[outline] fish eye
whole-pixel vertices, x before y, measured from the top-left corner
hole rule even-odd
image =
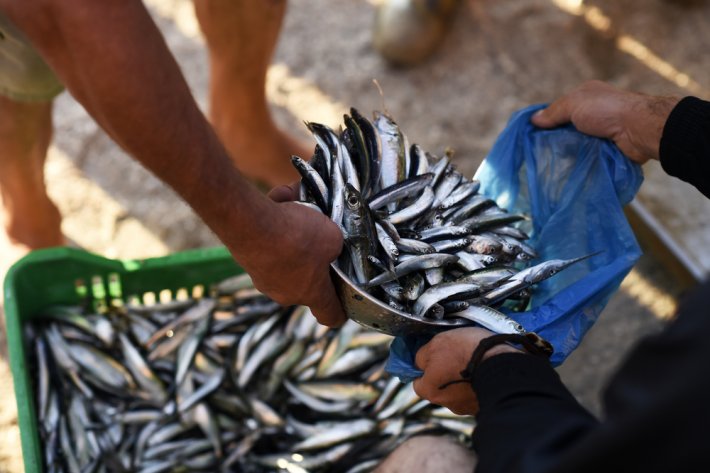
[[[348,204],[352,206],[356,206],[358,204],[358,200],[356,196],[352,196],[348,197]]]
[[[516,330],[520,331],[524,330],[523,329],[522,325],[518,324],[516,324],[515,327]]]

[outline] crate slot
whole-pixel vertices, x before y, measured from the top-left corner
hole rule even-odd
[[[164,289],[159,292],[158,296],[161,303],[167,303],[171,301],[173,297],[172,298],[172,293],[173,292],[168,289]]]
[[[155,305],[157,301],[156,295],[155,293],[151,291],[152,292],[147,292],[143,293],[142,298],[143,305],[148,306]]]
[[[205,289],[204,285],[200,284],[193,286],[192,293],[192,297],[195,299],[201,299],[205,293]]]

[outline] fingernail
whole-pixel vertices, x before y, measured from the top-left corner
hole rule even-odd
[[[541,109],[537,111],[533,114],[533,118],[540,116],[544,111],[544,109]]]

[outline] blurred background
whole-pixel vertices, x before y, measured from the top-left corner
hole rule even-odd
[[[267,83],[268,97],[279,125],[310,140],[303,121],[316,121],[337,128],[350,105],[367,114],[383,107],[383,100],[372,81],[376,78],[384,92],[384,104],[411,141],[438,155],[447,147],[455,149],[454,162],[465,175],[472,176],[513,111],[530,104],[548,102],[586,79],[602,79],[620,87],[658,95],[693,95],[710,98],[710,2],[656,0],[463,0],[443,44],[429,60],[413,68],[391,67],[372,47],[372,30],[377,0],[291,0]],[[56,99],[54,115],[56,129],[46,168],[48,192],[64,214],[63,231],[78,247],[112,258],[146,258],[220,243],[185,203],[114,144],[67,92]],[[634,204],[635,227],[646,252],[579,348],[558,371],[582,403],[600,416],[600,394],[610,374],[638,338],[658,330],[671,318],[679,298],[691,280],[710,271],[710,254],[703,251],[710,242],[710,207],[702,195],[688,185],[665,176],[656,162],[644,166],[646,181]],[[190,0],[145,0],[202,108],[206,109],[208,70],[206,52]],[[23,471],[16,408],[4,335],[4,324],[0,324],[0,472]]]

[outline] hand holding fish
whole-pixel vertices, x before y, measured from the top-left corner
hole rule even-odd
[[[308,305],[320,323],[332,327],[340,326],[346,319],[330,278],[329,265],[340,254],[342,247],[342,233],[328,217],[304,206],[288,201],[293,199],[289,186],[275,188],[269,196],[277,203],[267,210],[275,214],[265,219],[272,223],[264,230],[268,232],[256,241],[248,242],[249,251],[236,251],[235,257],[251,276],[256,287],[281,305]]]
[[[533,116],[532,123],[543,128],[550,128],[572,122],[579,131],[595,136],[611,139],[628,158],[642,165],[650,159],[659,159],[659,149],[663,128],[672,110],[679,101],[678,97],[659,97],[621,90],[601,81],[587,81],[553,102],[545,109]]]
[[[439,387],[451,381],[461,379],[461,373],[466,367],[475,349],[482,340],[494,334],[482,328],[470,327],[457,329],[449,330],[438,334],[417,352],[415,361],[418,368],[424,371],[424,375],[413,382],[414,389],[417,394],[433,403],[447,407],[453,412],[460,415],[477,415],[479,407],[475,393],[468,382],[450,384],[444,390]],[[510,345],[502,344],[493,347],[486,351],[483,360],[500,353],[523,353]]]

